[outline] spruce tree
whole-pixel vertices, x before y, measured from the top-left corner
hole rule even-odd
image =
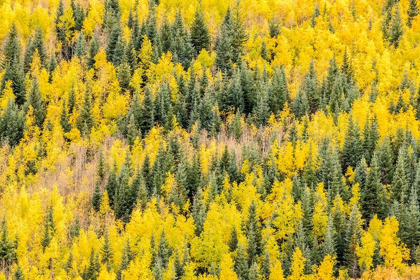
[[[218,69],[230,75],[232,71],[233,62],[235,54],[233,48],[233,19],[229,8],[228,8],[221,26],[219,35],[216,38],[215,45],[216,57],[215,64]]]
[[[14,274],[13,275],[13,280],[24,280],[25,278],[25,277],[22,270],[20,266],[18,266]]]
[[[75,55],[79,57],[81,59],[85,56],[87,51],[86,46],[86,41],[83,32],[79,32],[79,34],[76,41],[75,51]]]
[[[240,246],[238,249],[238,253],[235,262],[235,266],[234,266],[236,274],[238,275],[238,279],[244,279],[244,280],[248,279],[249,271],[247,259],[246,255],[246,251],[244,246]]]
[[[361,192],[361,211],[364,219],[368,221],[373,217],[377,213],[379,218],[384,218],[386,214],[385,208],[386,200],[384,195],[384,191],[380,179],[380,171],[378,163],[378,156],[375,154],[373,157],[368,175],[367,175],[365,187]]]
[[[235,227],[232,227],[232,229],[228,245],[229,245],[229,251],[232,252],[236,251],[236,250],[238,246],[238,239],[237,232]]]
[[[60,123],[62,127],[64,132],[66,133],[70,131],[71,129],[71,125],[70,125],[68,116],[66,103],[65,99],[63,99],[63,103],[60,118]]]
[[[197,10],[195,14],[193,22],[191,28],[191,43],[194,48],[197,55],[202,49],[209,50],[210,44],[210,35],[204,19],[203,13],[201,11]]]
[[[115,206],[115,197],[118,186],[116,171],[117,172],[116,162],[114,162],[114,166],[112,170],[110,172],[108,178],[108,180],[105,186],[105,191],[106,189],[109,199],[109,204],[112,210]]]
[[[23,66],[20,59],[20,54],[15,54],[13,58],[9,62],[6,55],[6,70],[2,78],[0,89],[0,93],[4,90],[8,81],[11,81],[11,87],[16,98],[16,103],[19,107],[25,103],[25,96],[26,92],[25,85],[25,76]],[[5,52],[6,54],[6,49]]]
[[[3,56],[4,54],[6,64],[11,62],[15,57],[19,60],[20,60],[21,54],[21,49],[19,41],[19,36],[16,25],[17,24],[13,23],[7,35],[3,51]]]
[[[84,96],[84,99],[82,107],[80,109],[80,113],[77,120],[77,126],[80,131],[83,132],[84,136],[86,136],[86,133],[89,134],[91,129],[93,126],[93,118],[91,114],[92,105],[91,102],[91,94],[89,90],[90,89],[87,89]]]
[[[411,27],[412,26],[412,22],[417,15],[419,14],[419,8],[417,0],[409,0],[409,7],[407,11],[408,16],[407,25],[407,26]]]
[[[92,207],[97,213],[100,209],[102,198],[102,194],[100,188],[100,181],[96,181],[94,193],[92,194],[91,205],[92,203]]]
[[[101,263],[106,265],[107,266],[107,270],[110,271],[113,260],[113,255],[114,255],[111,243],[109,239],[109,236],[108,231],[106,231],[104,237],[103,246],[102,244],[101,251]]]
[[[142,116],[142,120],[140,125],[141,131],[143,135],[147,135],[147,134],[154,124],[154,114],[155,116],[154,109],[154,104],[152,95],[150,89],[146,87],[144,93],[144,97],[142,102],[141,111],[140,115]]]
[[[347,167],[351,165],[354,169],[359,162],[361,158],[363,153],[362,148],[362,141],[360,135],[360,130],[358,125],[354,122],[352,117],[350,117],[347,128],[343,145],[341,157],[342,165],[345,172]]]
[[[408,193],[408,184],[407,180],[405,167],[404,162],[405,154],[402,148],[401,147],[399,154],[395,171],[393,178],[392,185],[391,199],[396,200],[401,203],[405,203],[406,202],[402,200]]]
[[[270,96],[269,94],[270,102],[270,107],[272,112],[276,114],[277,113],[283,110],[285,104],[288,99],[288,88],[286,76],[284,66],[283,66],[279,68],[276,68],[274,73],[273,78],[272,84],[270,88]]]
[[[361,225],[362,221],[361,220],[361,215],[358,208],[357,204],[354,204],[351,211],[347,227],[345,239],[346,241],[346,260],[349,271],[352,278],[355,278],[359,276],[358,258],[356,254],[356,251],[360,244],[360,240],[362,232]]]
[[[396,48],[398,47],[399,43],[404,32],[403,27],[403,25],[399,8],[399,5],[396,5],[396,8],[395,13],[393,17],[391,26],[390,31],[390,35],[389,42],[390,40],[390,45]]]
[[[45,111],[45,106],[40,92],[38,80],[36,76],[35,78],[32,82],[32,87],[29,93],[27,102],[25,106],[26,110],[25,109],[26,113],[29,108],[29,106],[32,106],[33,112],[35,119],[35,124],[41,129],[44,122],[46,112]]]
[[[95,63],[95,56],[98,54],[99,50],[99,44],[97,36],[97,34],[95,33],[90,43],[89,49],[88,60],[87,64],[89,68],[93,68]]]

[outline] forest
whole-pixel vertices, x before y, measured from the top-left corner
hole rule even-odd
[[[84,280],[117,279],[175,280],[420,279],[420,2],[411,0],[0,0],[0,279],[75,279]]]

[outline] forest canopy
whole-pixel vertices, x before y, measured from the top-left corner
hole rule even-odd
[[[311,279],[416,279],[420,277],[420,20],[418,0],[7,0],[0,0],[0,279],[119,279],[184,280],[227,279],[250,280]]]

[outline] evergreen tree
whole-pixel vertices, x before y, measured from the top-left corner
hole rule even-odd
[[[77,38],[75,49],[75,55],[77,56],[81,59],[85,56],[87,51],[86,46],[86,41],[83,32],[80,32]]]
[[[350,117],[347,128],[346,132],[343,146],[342,151],[342,165],[344,170],[346,170],[348,166],[356,167],[360,160],[363,154],[362,147],[362,141],[360,137],[360,131],[358,125],[354,122],[352,117]]]
[[[346,234],[346,241],[347,245],[346,250],[347,248],[346,256],[347,264],[351,277],[354,278],[358,277],[359,273],[358,261],[356,251],[359,245],[361,236],[361,223],[362,225],[361,216],[357,204],[355,204],[352,208],[348,223]]]
[[[390,30],[390,35],[389,42],[390,40],[390,45],[396,48],[398,47],[399,43],[404,32],[403,27],[403,25],[399,8],[399,5],[396,5],[396,8],[395,13],[392,20],[392,24]]]
[[[373,157],[368,175],[367,175],[365,187],[361,193],[361,211],[364,219],[368,221],[372,218],[374,214],[378,214],[379,219],[385,217],[385,200],[383,188],[380,179],[380,171],[378,163],[378,156],[375,154]]]
[[[88,60],[87,64],[89,68],[93,68],[95,63],[95,56],[98,54],[99,50],[99,44],[97,36],[97,34],[95,33],[90,43],[89,49]]]
[[[90,89],[87,89],[84,96],[84,101],[82,106],[80,110],[80,113],[77,120],[77,126],[78,128],[85,136],[90,133],[90,131],[93,126],[93,118],[91,114],[91,110],[92,106],[91,101],[91,94],[89,90]]]
[[[49,78],[48,82],[49,81],[51,84],[52,80],[53,75],[52,77],[52,75],[57,66],[57,62],[54,52],[51,54],[50,61],[50,62],[48,66]]]
[[[261,265],[261,273],[265,280],[266,279],[270,279],[271,269],[270,259],[270,255],[268,249],[265,250],[264,258]]]
[[[106,265],[109,272],[111,270],[111,266],[113,261],[113,255],[114,255],[111,243],[109,239],[108,231],[106,231],[104,237],[104,242],[101,248],[101,263]]]
[[[249,275],[248,279],[251,280],[256,280],[260,279],[259,274],[258,267],[256,262],[254,262],[251,266],[249,271]]]
[[[221,26],[220,33],[216,38],[215,44],[216,58],[215,64],[218,69],[228,74],[231,74],[233,65],[234,58],[235,54],[233,48],[233,19],[229,8],[225,15],[223,22]]]
[[[204,19],[204,17],[201,11],[197,10],[195,14],[193,22],[191,28],[191,42],[195,50],[195,51],[197,55],[202,49],[209,50],[210,44],[210,35]]]
[[[236,250],[238,246],[238,239],[237,232],[235,227],[233,227],[231,233],[228,245],[229,245],[229,251],[232,252],[236,251]]]
[[[392,188],[391,199],[399,201],[400,203],[404,203],[406,202],[401,199],[406,198],[407,198],[408,190],[408,184],[406,176],[406,172],[404,163],[404,159],[406,155],[403,150],[403,148],[401,148],[399,154],[395,171],[392,183]]]
[[[44,124],[45,114],[44,104],[39,88],[39,83],[37,78],[35,78],[32,82],[32,87],[29,93],[28,98],[26,105],[25,104],[26,110],[24,111],[28,112],[29,106],[32,106],[33,112],[35,119],[35,124],[40,128],[42,128],[43,122]]]
[[[409,0],[409,7],[407,11],[408,16],[407,25],[408,26],[411,28],[412,24],[412,22],[414,19],[419,13],[419,8],[417,0]]]
[[[105,187],[105,189],[107,192],[109,199],[109,204],[112,210],[115,206],[115,199],[116,193],[118,186],[117,178],[116,173],[117,172],[116,168],[116,164],[114,161],[114,166],[112,170],[111,170],[109,174],[107,183]]]
[[[276,19],[272,18],[269,23],[269,34],[271,38],[275,38],[280,35],[281,31],[280,23]]]
[[[122,32],[121,25],[118,23],[113,26],[113,27],[111,32],[109,36],[108,43],[106,50],[107,60],[113,63],[114,63],[114,58],[118,58],[115,54],[116,51],[119,44],[121,44],[121,40]],[[91,48],[92,50],[92,46],[91,44]]]
[[[39,56],[41,64],[42,67],[46,66],[47,56],[46,51],[43,40],[43,36],[42,31],[40,27],[39,27],[35,29],[35,33],[33,39],[32,36],[29,40],[26,50],[24,60],[24,69],[25,73],[29,71],[31,66],[33,55],[37,52]]]
[[[25,124],[25,120],[24,115],[19,113],[19,110],[15,103],[11,100],[9,100],[8,104],[3,114],[0,118],[0,138],[2,141],[6,141],[9,145],[13,147],[19,143],[21,138],[23,138],[23,133]]]
[[[22,64],[20,58],[20,54],[15,54],[13,58],[9,62],[7,55],[7,49],[5,50],[6,58],[6,70],[2,78],[0,89],[0,93],[4,90],[8,81],[11,81],[11,87],[16,98],[16,104],[19,106],[23,105],[25,101],[25,96],[26,92],[25,85],[25,76]]]
[[[240,6],[240,1],[236,1],[236,2],[233,7],[232,20],[232,24],[233,22],[231,33],[232,31],[233,37],[232,43],[233,51],[233,62],[237,64],[240,62],[241,57],[243,53],[243,47],[244,43],[248,40],[248,35],[245,28],[244,21],[243,17],[244,17],[242,9]]]
[[[252,201],[248,209],[248,218],[245,224],[245,231],[247,239],[247,245],[248,265],[250,265],[257,260],[257,256],[260,255],[262,248],[262,244],[261,227],[260,223],[259,218],[256,212],[256,204]]]
[[[283,110],[285,104],[288,99],[288,88],[286,76],[284,66],[283,66],[279,68],[276,68],[273,76],[272,86],[271,84],[269,97],[270,99],[270,108],[272,112],[276,114],[277,113]]]
[[[420,213],[418,199],[417,195],[417,191],[415,187],[412,187],[411,189],[409,202],[408,207],[407,219],[406,223],[401,223],[401,228],[404,229],[403,233],[402,240],[407,246],[410,250],[412,258],[414,257],[416,248],[417,248],[420,242]]]
[[[20,60],[21,54],[21,49],[19,41],[19,36],[16,25],[17,24],[13,23],[7,35],[4,46],[3,53],[5,60],[6,64],[11,62],[15,57],[19,60]]]
[[[13,276],[13,280],[24,280],[25,278],[25,277],[21,268],[19,267],[21,266],[18,266]]]
[[[62,127],[64,132],[66,133],[70,131],[71,129],[71,125],[70,125],[68,116],[66,102],[64,98],[63,101],[62,109],[61,113],[60,118],[60,123]]]
[[[247,259],[246,256],[246,251],[244,246],[240,246],[238,249],[238,253],[235,262],[235,266],[234,266],[236,274],[238,275],[238,279],[244,280],[248,279],[249,272]]]
[[[259,88],[258,86],[257,100],[256,107],[254,107],[256,122],[258,126],[262,126],[266,124],[266,122],[270,116],[269,98],[267,86],[263,84]]]
[[[93,195],[92,193],[91,205],[92,203],[92,207],[97,213],[100,209],[100,207],[102,199],[102,194],[100,188],[100,181],[97,181],[95,185],[95,189]]]
[[[142,116],[142,120],[140,125],[141,131],[143,135],[147,135],[147,134],[154,124],[154,104],[152,95],[150,89],[146,87],[144,93],[144,97],[142,103],[140,114]]]
[[[333,219],[332,216],[329,216],[325,234],[325,236],[323,244],[323,255],[324,257],[328,255],[332,256],[333,258],[336,254],[336,248],[335,250],[336,243],[334,231]]]

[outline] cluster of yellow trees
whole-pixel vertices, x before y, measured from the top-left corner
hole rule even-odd
[[[271,279],[326,279],[358,277],[366,279],[420,278],[420,232],[417,196],[420,148],[418,76],[420,69],[420,17],[409,12],[418,5],[415,0],[242,0],[158,1],[0,0],[0,40],[4,48],[0,55],[0,76],[2,83],[0,98],[0,213],[0,279]],[[199,12],[203,17],[210,40],[208,47],[198,50],[186,65],[182,63],[179,54],[164,50],[165,24],[174,24],[179,14],[189,35]],[[40,47],[35,50],[23,77],[25,102],[20,103],[7,49],[13,29],[17,30],[21,64],[37,29],[41,30],[47,58],[45,63]],[[226,71],[218,61],[220,42],[227,11],[232,11],[234,22],[242,22],[246,34],[238,60]],[[116,2],[120,13],[114,15],[122,31],[118,39],[126,49],[133,40],[134,27],[126,23],[134,20],[146,30],[134,49],[134,65],[124,73],[125,60],[117,64],[109,54],[114,28],[107,27],[107,15]],[[368,189],[376,155],[383,167],[382,147],[390,155],[390,171],[381,167],[378,183],[384,208],[369,208]],[[223,96],[235,91],[236,80],[244,93],[247,76],[248,72],[253,92],[257,92],[254,110],[239,109],[227,101],[223,109]],[[329,77],[345,71],[345,64],[351,65],[351,82],[358,93],[355,99],[348,97],[350,90],[337,85],[338,98],[329,94]],[[287,97],[281,108],[271,109],[271,89],[280,68],[286,76]],[[364,129],[374,123],[376,135],[372,147],[362,146],[355,165],[345,156],[350,143],[369,142]],[[298,102],[304,92],[309,95],[308,76],[312,64],[317,95],[329,95],[313,109],[310,96],[308,108]],[[9,140],[14,131],[7,122],[15,122],[21,116],[22,133],[15,144]],[[84,17],[80,27],[73,7],[84,7]],[[151,38],[151,12],[156,20],[157,39]],[[89,59],[94,39],[99,43],[92,65]],[[151,113],[155,121],[145,130],[142,121]],[[267,88],[269,102],[263,103],[263,88]],[[183,106],[188,113],[186,121],[181,119]],[[137,124],[136,109],[144,111]],[[403,153],[409,161],[402,170]],[[203,100],[210,100],[207,112]],[[197,102],[190,92],[198,92]],[[352,134],[352,125],[357,126],[357,133]],[[204,119],[208,114],[211,121],[207,125]],[[149,97],[154,107],[147,107]],[[57,16],[61,4],[64,12]],[[70,47],[64,52],[64,41]]]

